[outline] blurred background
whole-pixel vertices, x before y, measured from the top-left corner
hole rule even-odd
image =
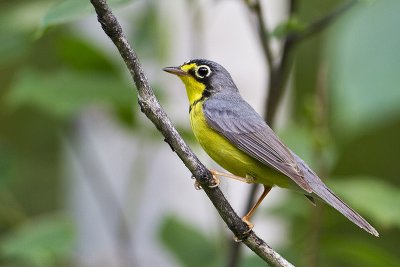
[[[264,266],[261,260],[244,247],[234,265],[229,263],[233,237],[203,192],[194,189],[190,173],[139,109],[135,90],[128,72],[114,46],[101,29],[89,1],[18,0],[0,2],[0,267],[94,266],[167,266],[197,267],[204,266]],[[319,203],[314,208],[302,195],[276,188],[263,203],[254,219],[256,233],[288,260],[298,266],[400,266],[400,178],[400,52],[400,2],[396,0],[358,2],[346,11],[335,16],[331,26],[305,38],[292,48],[285,93],[278,105],[274,129],[291,148],[313,167],[333,190],[377,228],[381,236],[376,238],[364,232],[330,207]],[[206,58],[219,62],[228,69],[245,99],[260,112],[264,113],[269,79],[269,68],[258,35],[254,12],[246,1],[232,0],[176,1],[136,0],[109,0],[111,5],[138,55],[157,96],[181,134],[208,167],[218,168],[197,145],[190,130],[186,94],[180,80],[161,71],[164,66],[176,66],[191,58]],[[335,12],[345,1],[298,0],[294,1],[263,0],[261,6],[274,57],[279,59],[284,38],[290,33],[304,33],[312,23]],[[221,188],[239,215],[244,215],[250,185],[222,179]],[[290,4],[296,3],[296,12],[288,17]]]

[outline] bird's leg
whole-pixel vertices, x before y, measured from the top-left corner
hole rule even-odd
[[[210,171],[213,177],[213,184],[208,187],[212,188],[216,187],[220,184],[220,180],[219,178],[220,176],[229,178],[237,180],[242,182],[249,183],[253,183],[255,182],[254,178],[250,176],[242,177],[234,175],[233,174],[220,172],[216,170],[212,169],[210,169]],[[195,184],[195,188],[198,190],[202,189],[201,188],[200,184],[196,181]]]
[[[242,182],[249,183],[253,183],[255,179],[250,176],[242,177],[234,175],[233,174],[220,172],[216,170],[210,169],[210,171],[212,174],[215,180],[218,180],[218,184],[219,184],[219,180],[218,177],[220,176],[229,178],[237,180]]]
[[[218,176],[222,176],[223,173],[214,170],[210,170],[211,174],[212,174],[213,180],[212,185],[208,186],[211,188],[217,187],[220,183],[220,180]],[[196,190],[201,190],[202,188],[198,181],[196,180],[194,185]],[[193,180],[194,179],[196,178],[192,176]]]
[[[259,198],[256,203],[250,210],[242,219],[249,227],[251,229],[252,229],[254,225],[250,222],[250,219],[253,214],[263,200],[270,191],[272,187],[264,185],[264,190],[260,197]]]
[[[213,184],[208,187],[213,188],[219,186],[220,182],[219,176],[220,178],[220,176],[229,178],[237,180],[242,182],[249,183],[254,183],[255,181],[255,179],[253,177],[246,175],[246,177],[242,177],[234,175],[233,174],[220,172],[216,170],[212,169],[210,169],[210,171],[213,177]],[[195,188],[198,190],[202,189],[201,188],[201,186],[196,180],[195,184]],[[193,179],[195,178],[193,177],[192,177]]]

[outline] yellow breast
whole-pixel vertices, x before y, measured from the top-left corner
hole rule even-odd
[[[210,157],[222,167],[233,174],[242,177],[250,176],[254,178],[256,182],[271,185],[276,185],[283,187],[288,187],[288,180],[286,177],[279,174],[257,160],[238,149],[227,139],[208,126],[202,111],[202,106],[203,102],[200,102],[193,106],[190,113],[191,128],[200,144]]]

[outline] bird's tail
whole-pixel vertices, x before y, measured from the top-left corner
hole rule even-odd
[[[375,236],[379,236],[379,234],[374,227],[370,225],[367,221],[351,208],[337,196],[326,186],[323,184],[310,184],[311,187],[316,195],[317,195],[323,200],[344,215],[344,216],[364,230]]]
[[[328,188],[312,170],[296,155],[295,156],[298,162],[301,163],[304,174],[305,179],[312,189],[315,194],[342,214],[351,221],[369,233],[375,236],[380,236],[376,229],[372,226],[362,217],[355,211],[351,208],[336,195],[332,190]]]

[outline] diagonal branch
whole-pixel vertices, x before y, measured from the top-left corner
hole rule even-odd
[[[304,30],[298,33],[294,33],[288,36],[290,38],[295,42],[299,42],[311,36],[318,34],[318,33],[323,31],[333,23],[344,13],[352,7],[359,1],[357,0],[349,0],[343,4],[338,6],[325,16],[317,20],[312,23]]]
[[[213,180],[211,174],[208,170],[198,159],[183,140],[178,133],[157,100],[135,53],[129,45],[120,25],[108,6],[106,0],[90,0],[95,9],[100,23],[103,29],[113,42],[124,60],[126,65],[130,72],[137,89],[139,102],[142,111],[153,123],[166,139],[164,139],[177,154],[203,188],[222,218],[233,233],[239,239],[271,266],[293,266],[271,248],[251,230],[249,230],[247,226],[235,212],[218,187],[216,188],[209,188]]]

